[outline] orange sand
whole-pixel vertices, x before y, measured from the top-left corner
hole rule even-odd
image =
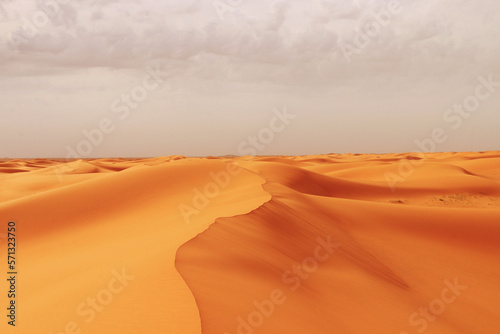
[[[0,161],[0,202],[1,270],[6,273],[6,235],[9,220],[17,223],[17,326],[7,326],[8,287],[5,278],[0,284],[2,312],[1,333],[51,334],[70,333],[120,334],[135,333],[229,334],[240,333],[341,333],[411,333],[497,333],[500,329],[500,272],[497,265],[500,254],[500,153],[496,152],[464,153],[362,155],[349,154],[290,157],[185,158],[180,156],[149,159],[101,159],[66,162],[46,159]]]

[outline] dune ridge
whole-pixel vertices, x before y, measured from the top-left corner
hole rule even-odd
[[[500,167],[493,152],[484,158],[470,154],[434,155],[393,191],[380,178],[384,171],[393,171],[400,160],[386,157],[379,161],[366,156],[345,157],[346,169],[336,157],[295,158],[300,164],[273,158],[236,159],[240,165],[257,173],[267,180],[264,188],[273,198],[248,214],[219,219],[205,231],[180,247],[177,253],[176,266],[192,291],[200,311],[203,333],[405,333],[492,333],[500,327],[496,305],[500,300],[498,289],[500,278],[492,269],[500,252],[500,210],[497,202],[500,186],[495,177]],[[329,238],[339,246],[326,261],[311,261],[319,238]],[[441,302],[441,293],[454,284],[459,287],[454,302]],[[275,299],[283,303],[269,303],[275,290],[282,292],[284,300]],[[490,206],[478,205],[483,200],[482,196],[495,199]],[[428,202],[430,198],[438,195],[441,206]],[[458,194],[453,203],[449,203],[448,194]],[[472,199],[477,199],[473,205],[463,205]],[[370,167],[363,166],[368,160],[373,163]],[[297,272],[289,273],[295,264]]]
[[[114,158],[65,161],[61,159],[1,160],[0,165],[0,221],[18,223],[19,257],[19,322],[15,329],[1,322],[1,333],[58,334],[79,330],[83,333],[180,333],[185,334],[332,333],[496,333],[499,323],[500,279],[496,264],[500,253],[500,152],[452,152],[436,153],[366,154],[189,158],[181,156],[130,159]],[[6,262],[6,251],[2,246],[0,261]],[[386,176],[399,178],[392,187]],[[0,291],[7,291],[6,281],[0,283]]]
[[[218,217],[245,213],[269,199],[268,194],[262,190],[263,178],[242,169],[203,210],[186,222],[179,209],[179,204],[191,204],[194,196],[193,189],[213,181],[210,174],[226,172],[229,162],[218,160],[188,159],[178,160],[152,159],[144,162],[129,162],[130,166],[119,172],[110,173],[88,165],[96,166],[100,162],[84,161],[69,162],[71,168],[60,168],[61,174],[56,175],[54,170],[37,169],[27,173],[20,180],[18,172],[1,179],[11,187],[0,204],[0,218],[1,222],[15,221],[17,225],[19,286],[19,321],[15,328],[1,322],[2,333],[60,333],[75,331],[88,333],[200,333],[200,318],[193,296],[174,267],[175,252],[179,246],[206,228]],[[1,252],[2,263],[7,262],[5,248]],[[7,292],[7,284],[2,280],[1,289]],[[7,297],[2,295],[2,301],[7,302]]]

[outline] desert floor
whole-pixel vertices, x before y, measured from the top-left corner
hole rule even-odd
[[[473,153],[391,154],[335,154],[308,156],[230,157],[187,158],[180,156],[140,159],[93,159],[70,161],[51,159],[0,160],[0,268],[7,277],[7,222],[16,222],[17,315],[15,328],[7,324],[8,282],[2,278],[0,285],[2,312],[1,333],[52,334],[176,333],[187,334],[300,334],[432,333],[489,334],[500,333],[500,152]]]

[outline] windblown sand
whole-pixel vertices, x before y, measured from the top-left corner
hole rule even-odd
[[[7,326],[7,281],[0,282],[2,333],[44,334],[77,333],[89,334],[166,333],[206,334],[263,333],[283,334],[448,333],[493,334],[500,331],[500,153],[496,152],[419,154],[283,156],[279,157],[189,158],[177,156],[148,159],[106,159],[65,161],[45,159],[0,161],[1,269],[6,272],[6,227],[9,220],[17,223],[18,299],[16,327]]]

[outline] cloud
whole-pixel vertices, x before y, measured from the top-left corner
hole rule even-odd
[[[380,33],[358,54],[353,55],[354,64],[347,64],[338,40],[353,44],[357,35],[387,7],[387,1],[366,1],[359,4],[336,0],[316,0],[306,3],[294,0],[271,2],[258,1],[250,4],[243,1],[221,20],[210,2],[194,1],[147,1],[143,2],[123,1],[100,2],[94,1],[73,2],[56,7],[47,5],[48,1],[37,1],[35,6],[17,6],[12,15],[17,18],[19,28],[12,33],[20,35],[25,20],[35,23],[34,18],[52,10],[48,24],[36,28],[36,36],[13,48],[5,39],[0,47],[2,53],[0,66],[4,69],[15,63],[27,64],[19,75],[40,72],[33,67],[40,65],[49,69],[104,67],[119,69],[143,68],[158,58],[176,63],[182,62],[186,72],[206,79],[209,75],[216,79],[227,78],[244,82],[264,80],[281,84],[307,76],[306,84],[337,84],[346,81],[334,73],[354,79],[375,77],[381,69],[389,76],[398,74],[400,67],[420,67],[423,73],[436,74],[457,70],[455,66],[468,62],[477,67],[490,63],[499,50],[498,43],[491,43],[500,24],[487,15],[494,3],[469,5],[461,1],[429,2],[425,4],[407,0],[402,1],[403,13],[391,18],[389,25],[380,29]],[[455,6],[453,10],[448,10],[452,3],[463,6]],[[464,29],[464,22],[477,22],[469,25]],[[3,71],[9,75],[15,75],[14,71]],[[8,3],[13,11],[14,3]],[[432,62],[446,63],[437,65]]]

